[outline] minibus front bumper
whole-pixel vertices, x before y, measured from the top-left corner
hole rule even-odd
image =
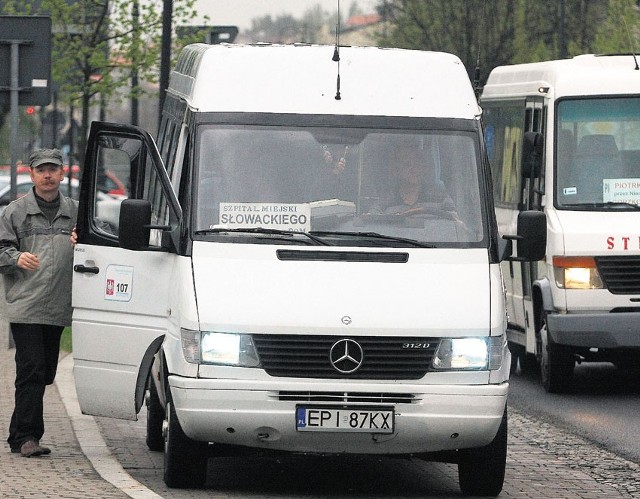
[[[194,440],[264,449],[311,453],[394,454],[416,454],[485,446],[493,440],[501,423],[507,401],[508,383],[473,385],[442,385],[359,383],[340,384],[338,390],[345,398],[343,403],[311,401],[315,394],[336,393],[336,383],[308,380],[265,382],[233,379],[194,379],[171,375],[169,379],[173,403],[183,431]],[[393,433],[338,431],[300,431],[296,422],[296,409],[301,407],[359,409],[391,409],[393,414]],[[348,402],[353,393],[359,398],[364,395],[368,402]],[[400,398],[409,398],[409,402],[392,402],[396,395]],[[372,403],[374,397],[379,397],[381,402]]]
[[[548,331],[552,342],[558,344],[579,347],[615,349],[626,348],[640,348],[640,312],[621,312],[617,313],[547,314]]]

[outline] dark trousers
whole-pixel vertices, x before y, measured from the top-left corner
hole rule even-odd
[[[30,439],[40,440],[44,433],[43,402],[45,386],[53,383],[57,369],[60,346],[60,340],[64,327],[38,324],[31,324],[11,323],[11,330],[16,348],[15,358],[16,366],[15,395],[15,406],[10,423],[8,443],[12,449],[17,449],[26,441]]]

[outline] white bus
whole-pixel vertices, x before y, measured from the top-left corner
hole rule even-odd
[[[283,46],[192,45],[184,49],[171,76],[157,144],[143,129],[124,125],[93,123],[82,178],[73,288],[73,331],[76,385],[81,409],[88,414],[135,419],[147,393],[147,444],[164,452],[164,479],[171,488],[203,486],[209,457],[238,450],[401,455],[458,463],[460,487],[468,495],[497,495],[503,486],[507,441],[507,400],[510,359],[500,261],[510,258],[512,241],[498,236],[478,104],[461,60],[449,54],[366,47],[341,47],[335,61],[334,47],[301,45]],[[96,194],[99,172],[129,165],[128,196],[119,206],[118,224],[100,222]],[[534,260],[543,257],[545,221],[542,212],[522,214],[518,254]]]
[[[548,216],[546,257],[538,263],[504,262],[503,269],[507,287],[509,321],[508,336],[513,358],[524,369],[540,369],[543,386],[552,393],[570,389],[575,362],[604,361],[627,367],[640,362],[640,71],[633,55],[608,56],[582,55],[571,59],[498,67],[491,72],[480,100],[484,113],[486,142],[492,170],[494,195],[499,229],[508,234],[521,210],[541,210]]]

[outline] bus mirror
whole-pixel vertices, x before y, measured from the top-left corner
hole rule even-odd
[[[523,140],[522,155],[522,175],[524,178],[539,177],[542,170],[542,162],[544,146],[544,136],[539,132],[525,132]]]
[[[519,213],[518,218],[517,239],[517,259],[520,261],[537,261],[543,259],[546,253],[547,231],[546,215],[542,212],[538,211],[524,211]]]
[[[139,250],[149,247],[151,212],[151,204],[148,200],[136,199],[126,199],[121,202],[119,220],[119,242],[121,247],[126,249]]]

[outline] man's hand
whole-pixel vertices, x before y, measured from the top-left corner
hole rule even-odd
[[[20,255],[17,261],[17,266],[23,270],[34,271],[40,268],[40,264],[39,260],[37,256],[28,252],[24,252],[20,254]]]

